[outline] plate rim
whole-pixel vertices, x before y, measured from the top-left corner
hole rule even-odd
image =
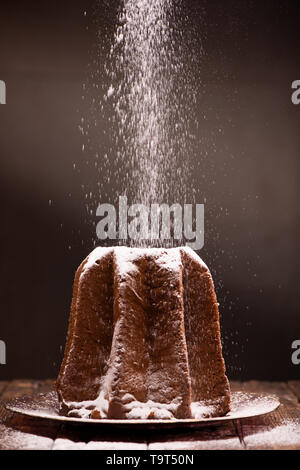
[[[231,394],[236,395],[240,393],[255,398],[262,398],[271,400],[272,406],[262,412],[248,413],[242,413],[238,416],[232,415],[231,417],[230,412],[224,416],[198,419],[171,419],[173,420],[141,419],[87,419],[75,417],[68,417],[60,415],[35,413],[35,410],[20,409],[16,402],[25,398],[27,399],[34,398],[30,395],[25,395],[12,399],[7,402],[2,403],[2,405],[8,413],[11,413],[42,420],[54,421],[68,423],[106,425],[129,426],[167,426],[194,425],[206,424],[230,421],[234,421],[240,419],[246,419],[265,415],[275,411],[281,405],[279,397],[273,394],[269,394],[250,392],[236,391]],[[49,392],[45,394],[41,394],[41,398],[46,396],[54,392]]]

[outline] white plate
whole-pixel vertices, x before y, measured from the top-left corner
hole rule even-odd
[[[59,404],[56,392],[54,391],[45,394],[41,394],[34,396],[26,396],[18,398],[6,403],[2,407],[2,414],[0,409],[0,416],[5,414],[4,407],[7,413],[19,414],[39,419],[43,419],[59,421],[66,423],[76,423],[102,426],[113,425],[119,427],[147,427],[154,428],[191,426],[205,424],[217,423],[263,415],[271,412],[277,409],[280,404],[279,400],[276,396],[252,393],[237,392],[233,392],[231,396],[232,407],[232,411],[225,416],[219,417],[198,419],[160,420],[123,420],[101,419],[102,420],[67,417],[59,415]]]

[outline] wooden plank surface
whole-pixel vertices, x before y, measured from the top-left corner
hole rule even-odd
[[[57,424],[45,421],[32,419],[21,416],[17,417],[9,418],[5,424],[0,424],[0,450],[49,450],[53,447],[58,431]],[[15,380],[8,383],[3,387],[0,381],[0,391],[2,388],[2,393],[0,393],[0,399],[4,401],[25,395],[47,392],[52,385],[52,381]]]
[[[131,433],[126,430],[117,429],[112,426],[103,427],[93,426],[74,426],[62,425],[58,433],[54,445],[54,450],[60,449],[71,450],[78,448],[84,449],[103,450],[147,450],[147,440],[145,434],[142,430],[138,433]]]
[[[258,392],[273,394],[279,397],[281,405],[275,412],[261,417],[245,419],[240,421],[242,439],[247,449],[275,449],[285,450],[300,449],[300,407],[297,397],[286,383],[274,382],[273,383],[252,381],[241,384],[242,391],[251,392]]]
[[[290,388],[297,398],[299,403],[300,403],[300,381],[291,381],[287,383],[289,387]]]
[[[286,383],[278,382],[233,382],[231,386],[233,391],[258,392],[278,395],[282,404],[279,409],[269,415],[224,423],[215,426],[176,430],[143,432],[144,431],[131,432],[118,430],[113,427],[103,429],[96,426],[70,426],[50,421],[33,419],[15,415],[2,417],[6,421],[0,424],[0,449],[50,449],[57,450],[61,449],[137,450],[171,450],[240,449],[300,449],[300,380]],[[50,391],[53,381],[14,380],[10,382],[0,382],[0,399],[5,401],[18,396],[35,394]]]
[[[148,444],[148,449],[161,451],[164,450],[221,450],[242,450],[243,447],[240,441],[234,425],[231,423],[227,424],[200,428],[192,430],[180,432],[166,433],[161,432],[156,434]]]
[[[5,389],[7,387],[8,383],[7,381],[0,381],[0,398],[1,396],[1,395]]]

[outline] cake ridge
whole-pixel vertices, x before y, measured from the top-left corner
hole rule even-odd
[[[173,248],[135,248],[121,247],[107,248],[97,247],[81,264],[75,277],[73,298],[66,350],[57,383],[57,389],[63,413],[72,416],[125,419],[168,419],[223,415],[230,410],[230,393],[221,347],[218,306],[211,275],[205,263],[189,247]],[[85,360],[88,371],[79,362]]]

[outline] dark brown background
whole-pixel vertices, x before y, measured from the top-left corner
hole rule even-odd
[[[197,140],[199,148],[196,178],[199,204],[206,201],[206,243],[200,254],[212,269],[221,306],[224,349],[230,377],[241,379],[299,379],[300,368],[291,364],[291,341],[300,338],[298,297],[299,269],[299,188],[298,183],[300,140],[299,130],[300,108],[291,104],[291,82],[300,78],[298,43],[300,22],[298,1],[188,0],[183,3],[188,20],[187,24],[193,34],[195,53],[193,64],[198,82],[197,110],[199,125]],[[7,83],[7,104],[0,107],[0,127],[1,261],[0,265],[1,293],[0,336],[7,343],[7,366],[0,366],[0,379],[20,377],[43,378],[56,375],[61,360],[67,325],[74,272],[78,264],[93,247],[95,219],[86,217],[81,173],[72,169],[74,161],[80,168],[82,140],[78,127],[82,115],[89,116],[89,103],[82,100],[82,86],[87,78],[96,28],[93,22],[95,3],[91,1],[28,1],[24,2],[0,2],[0,78]],[[117,2],[100,1],[98,7],[98,27],[110,37],[113,30]],[[95,178],[91,168],[90,185],[92,190]],[[200,55],[200,37],[206,54]],[[107,45],[103,36],[104,51]]]

